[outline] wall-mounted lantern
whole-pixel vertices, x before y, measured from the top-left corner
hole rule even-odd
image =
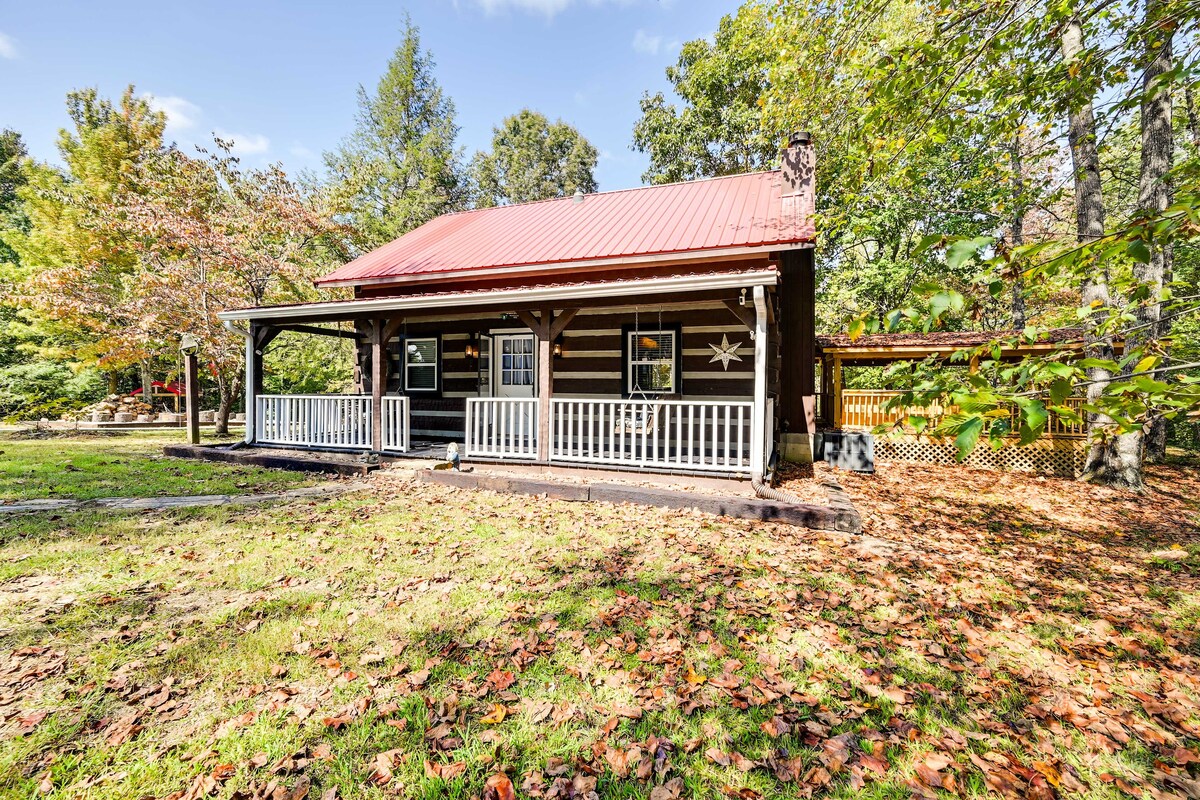
[[[475,335],[472,333],[464,350],[464,356],[468,359],[476,359],[479,355],[479,347]]]
[[[563,338],[561,335],[554,340],[552,351],[554,356],[558,357],[563,355]]]

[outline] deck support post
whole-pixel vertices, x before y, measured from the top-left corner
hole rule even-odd
[[[841,357],[834,355],[831,373],[833,414],[832,419],[834,429],[840,429],[842,425],[843,415],[843,379]]]
[[[245,361],[246,365],[245,386],[245,430],[244,439],[247,444],[252,444],[256,441],[257,429],[257,398],[262,388],[262,361],[255,344],[257,329],[252,325],[250,335],[245,337]]]
[[[767,362],[768,358],[767,341],[768,318],[765,288],[761,285],[753,286],[753,297],[755,312],[754,343],[754,392],[751,419],[751,437],[750,468],[753,477],[762,478],[766,471],[766,456],[768,444],[766,440],[767,374]]]
[[[537,460],[542,463],[549,463],[551,450],[551,418],[553,383],[553,352],[554,340],[562,333],[578,312],[578,308],[564,309],[555,317],[553,309],[544,309],[540,313],[521,310],[516,312],[517,316],[535,335],[537,342],[538,365],[537,372],[537,413],[536,428]]]
[[[381,452],[383,438],[382,425],[382,402],[386,387],[386,354],[385,321],[381,319],[372,320],[370,332],[371,358],[371,448],[373,452]]]

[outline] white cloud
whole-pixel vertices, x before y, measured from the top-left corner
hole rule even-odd
[[[650,55],[657,55],[662,47],[663,37],[660,35],[649,35],[644,29],[638,29],[635,33],[632,43],[633,49],[637,52]]]
[[[148,93],[143,95],[153,110],[165,112],[168,120],[168,126],[176,132],[194,128],[201,115],[201,109],[196,105],[180,97],[174,96],[158,96]]]
[[[271,147],[269,138],[261,134],[245,134],[228,132],[218,129],[214,131],[214,135],[223,140],[232,142],[231,150],[234,155],[241,156],[261,155],[267,153]]]
[[[18,59],[18,51],[16,46],[16,42],[12,37],[0,32],[0,57],[7,59]]]
[[[305,159],[311,159],[317,156],[315,152],[301,144],[295,144],[289,148],[289,153],[296,158]]]

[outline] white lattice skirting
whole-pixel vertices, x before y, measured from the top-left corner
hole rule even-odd
[[[994,451],[986,442],[981,442],[964,462],[968,466],[990,469],[1028,472],[1074,478],[1081,474],[1087,449],[1087,440],[1079,438],[1045,438],[1019,448],[1014,442]],[[952,465],[957,464],[956,449],[951,441],[939,442],[908,436],[895,437],[877,437],[875,441],[875,456],[878,461],[898,461]]]

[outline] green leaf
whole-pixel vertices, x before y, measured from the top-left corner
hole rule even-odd
[[[966,239],[960,239],[954,242],[947,247],[946,261],[949,268],[956,269],[960,267],[969,260],[973,258],[980,249],[993,243],[994,239],[990,237],[977,237]]]
[[[957,450],[957,457],[960,462],[965,460],[974,449],[984,429],[984,421],[982,417],[970,417],[963,421],[955,438],[955,446]]]
[[[850,321],[848,328],[848,334],[851,341],[855,341],[864,334],[866,327],[866,323],[862,318]]]
[[[1151,254],[1150,249],[1146,242],[1140,239],[1134,239],[1128,243],[1126,250],[1133,259],[1141,263],[1149,263],[1151,259]]]

